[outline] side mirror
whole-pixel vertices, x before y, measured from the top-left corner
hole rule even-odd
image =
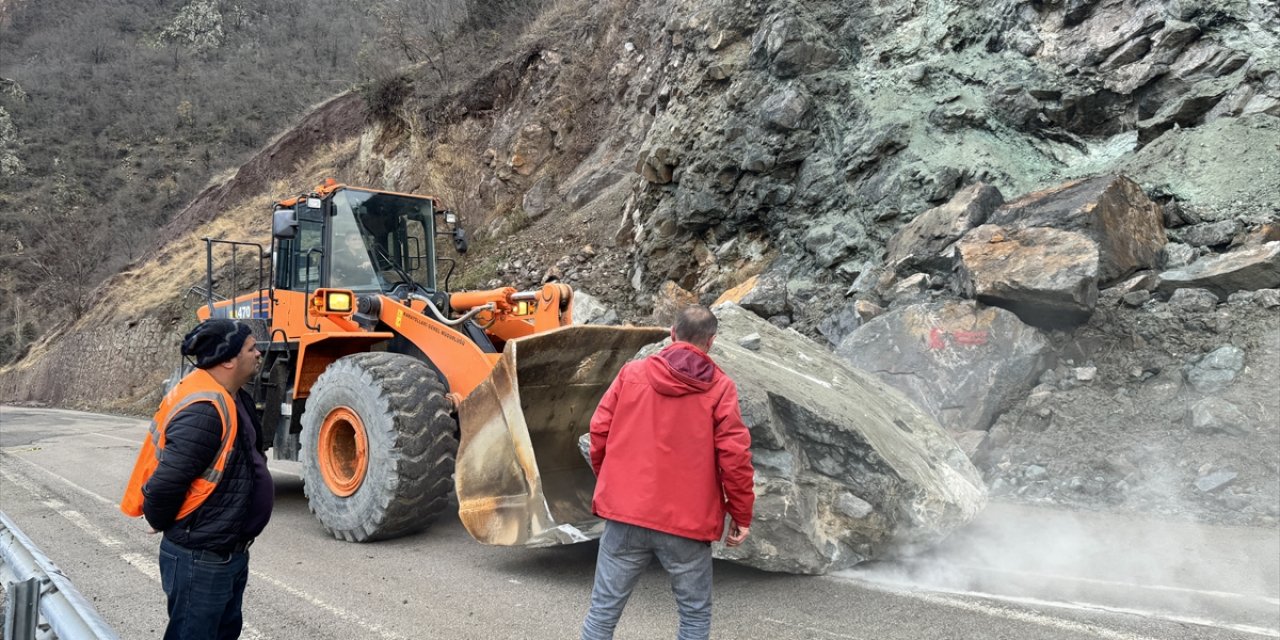
[[[465,237],[465,231],[461,228],[454,228],[453,233],[453,241],[456,251],[460,254],[466,253],[468,249],[468,243]]]
[[[272,228],[274,237],[285,239],[295,237],[298,224],[295,210],[291,208],[276,209],[273,213],[273,223]]]

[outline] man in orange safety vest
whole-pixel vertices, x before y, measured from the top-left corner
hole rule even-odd
[[[274,486],[263,455],[261,430],[250,396],[240,389],[256,375],[261,356],[249,326],[234,320],[212,319],[197,326],[184,337],[181,352],[196,366],[163,399],[139,454],[120,507],[130,517],[144,516],[153,532],[164,532],[158,558],[169,618],[164,640],[225,640],[239,638],[242,626],[242,601],[248,575],[249,547],[268,522],[273,504]]]

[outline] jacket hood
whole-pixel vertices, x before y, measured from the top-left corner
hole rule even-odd
[[[709,356],[691,344],[683,342],[675,342],[657,354],[649,358],[646,364],[646,373],[651,384],[660,394],[668,396],[681,396],[705,391],[711,387],[716,378],[720,373],[719,369]]]

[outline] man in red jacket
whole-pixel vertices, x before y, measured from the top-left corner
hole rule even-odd
[[[640,575],[655,555],[670,575],[679,613],[679,640],[709,638],[711,618],[712,557],[710,544],[724,535],[726,511],[733,519],[725,545],[738,546],[748,535],[754,500],[749,431],[742,422],[735,383],[706,355],[716,336],[717,319],[706,306],[694,305],[681,310],[672,329],[673,344],[657,354],[625,365],[601,400],[590,424],[590,457],[597,479],[592,510],[607,521],[600,543],[591,603],[580,635],[583,640],[610,639]]]

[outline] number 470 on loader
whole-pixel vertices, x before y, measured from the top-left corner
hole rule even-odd
[[[591,413],[617,372],[643,345],[661,340],[667,332],[660,328],[572,326],[570,287],[552,282],[532,292],[512,288],[450,293],[438,284],[437,235],[451,236],[459,253],[466,250],[466,239],[451,213],[440,210],[434,198],[351,187],[328,180],[314,191],[275,203],[269,254],[257,244],[207,239],[207,302],[196,315],[240,319],[253,325],[263,351],[262,370],[250,388],[263,423],[263,439],[277,459],[300,460],[310,509],[325,529],[336,537],[357,542],[391,538],[424,529],[450,504],[450,491],[456,491],[459,515],[469,533],[484,544],[546,546],[598,537],[601,522],[590,512],[594,475],[578,448],[578,440],[588,430]],[[216,245],[259,246],[259,282],[255,290],[221,299],[213,294],[213,252]]]

